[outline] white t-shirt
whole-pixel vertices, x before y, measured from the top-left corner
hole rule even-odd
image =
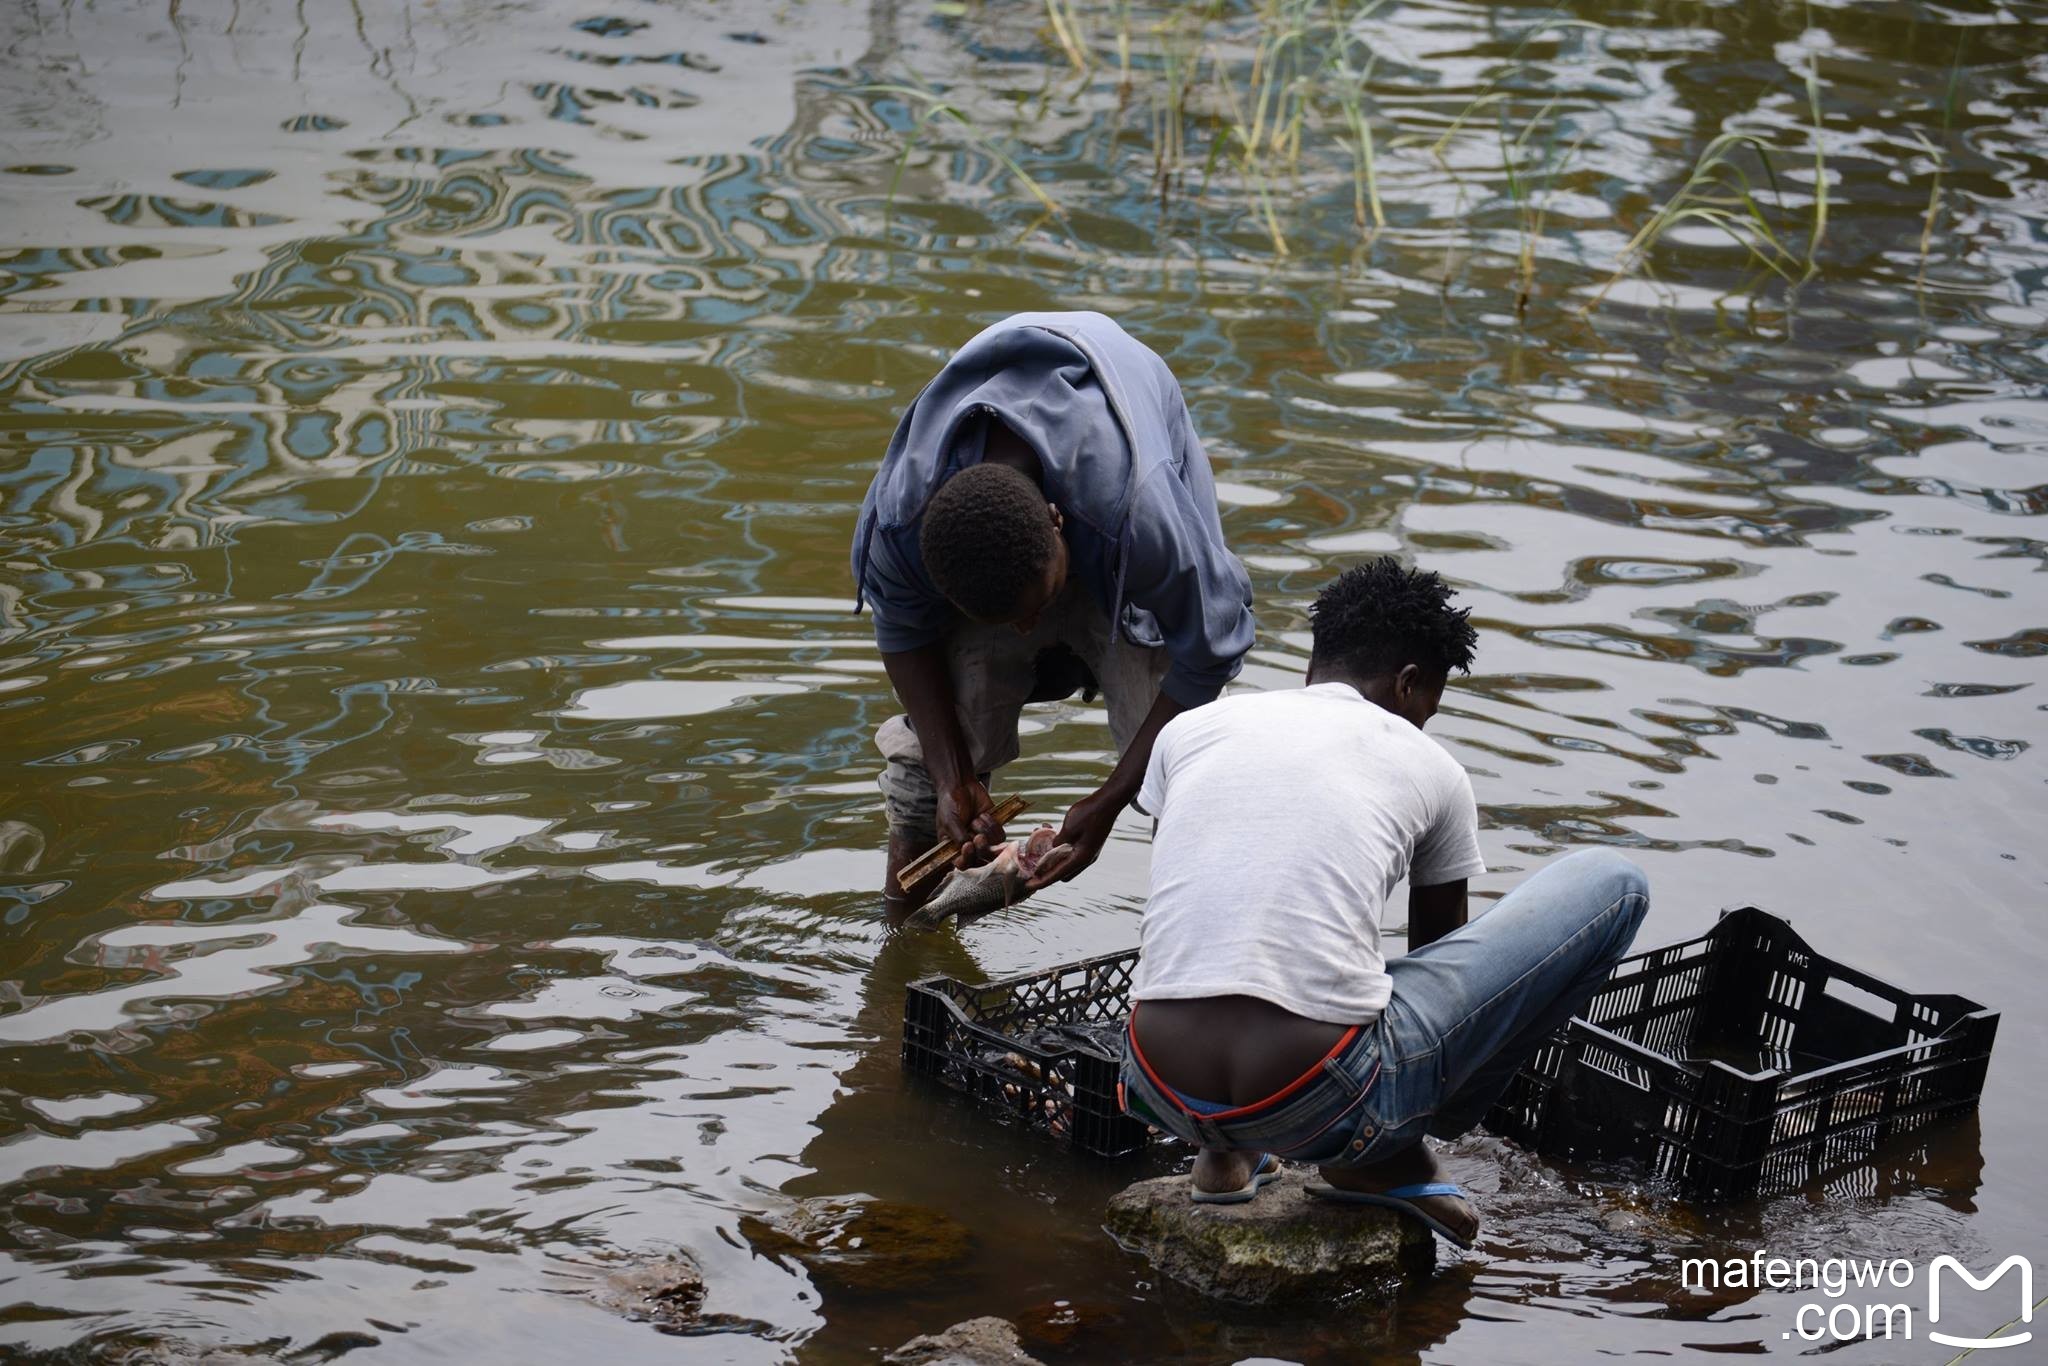
[[[1391,997],[1378,928],[1385,901],[1405,875],[1418,887],[1481,875],[1475,799],[1465,771],[1442,747],[1409,722],[1366,700],[1346,683],[1326,683],[1306,688],[1229,696],[1174,718],[1157,738],[1137,804],[1157,820],[1134,1000],[1158,1000],[1250,994],[1310,1019],[1348,1025],[1374,1021]]]

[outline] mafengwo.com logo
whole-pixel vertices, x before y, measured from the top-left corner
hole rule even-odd
[[[1930,1325],[1940,1321],[1941,1274],[1946,1270],[1958,1276],[1975,1290],[1987,1290],[2010,1271],[2017,1270],[2020,1312],[2014,1323],[2030,1323],[2034,1306],[2032,1264],[2016,1253],[1998,1265],[1987,1277],[1980,1279],[1954,1257],[1943,1255],[1932,1260],[1928,1275],[1928,1318]],[[2002,1330],[1999,1335],[1982,1338],[1960,1337],[1929,1329],[1929,1340],[1949,1346],[1980,1349],[1991,1349],[2028,1342],[2032,1335],[2030,1331],[2009,1332]]]
[[[2031,1324],[2035,1308],[2033,1265],[2022,1255],[2009,1256],[1983,1275],[1949,1254],[1935,1257],[1923,1269],[1907,1259],[1784,1258],[1758,1252],[1746,1259],[1684,1259],[1680,1279],[1687,1289],[1813,1291],[1817,1297],[1799,1305],[1782,1337],[1805,1342],[1924,1339],[1933,1343],[1974,1352],[1992,1352],[2033,1342]],[[1980,1335],[1953,1330],[1964,1321],[2000,1325]],[[1981,1298],[1996,1290],[1996,1299]]]

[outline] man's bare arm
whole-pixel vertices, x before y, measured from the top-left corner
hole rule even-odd
[[[1001,824],[994,819],[991,799],[978,778],[959,722],[944,644],[937,643],[907,651],[881,653],[887,674],[915,729],[927,771],[937,793],[937,833],[942,840],[965,844],[956,866],[964,867],[988,861],[989,852],[1004,839]]]
[[[1411,887],[1409,901],[1408,948],[1411,952],[1444,937],[1467,923],[1467,879],[1458,880],[1424,887]]]
[[[1056,841],[1071,851],[1057,860],[1047,860],[1026,886],[1034,892],[1051,883],[1073,878],[1097,860],[1120,812],[1136,800],[1159,733],[1167,723],[1187,708],[1163,691],[1157,694],[1147,716],[1103,786],[1070,808]]]

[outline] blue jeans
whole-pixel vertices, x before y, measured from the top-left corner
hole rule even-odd
[[[1649,904],[1646,878],[1631,861],[1607,849],[1574,852],[1545,867],[1465,926],[1388,964],[1392,997],[1378,1021],[1357,1031],[1300,1084],[1265,1102],[1206,1115],[1190,1109],[1136,1057],[1127,1029],[1121,1078],[1127,1112],[1203,1148],[1270,1151],[1284,1159],[1333,1166],[1365,1165],[1391,1157],[1431,1135],[1447,1139],[1477,1126],[1524,1061],[1591,998],[1629,948]]]

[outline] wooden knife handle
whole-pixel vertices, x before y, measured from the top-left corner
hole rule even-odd
[[[962,845],[957,843],[942,841],[903,868],[898,875],[899,886],[906,892],[937,869],[957,857]],[[1013,795],[994,804],[993,813],[999,824],[1006,823],[1022,813],[1027,805],[1026,799]]]

